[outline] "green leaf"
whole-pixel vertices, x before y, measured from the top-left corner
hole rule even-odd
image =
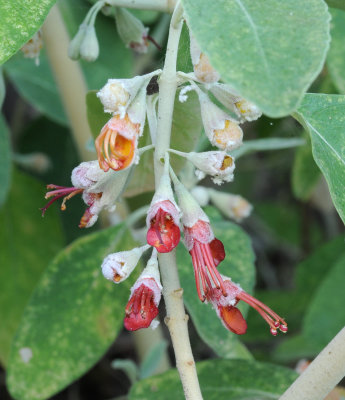
[[[10,186],[11,172],[11,151],[9,139],[9,135],[8,128],[5,121],[4,117],[0,113],[0,207],[2,206],[6,199],[8,191]]]
[[[184,301],[196,328],[201,338],[220,356],[224,358],[251,358],[250,354],[246,348],[240,343],[237,336],[225,329],[217,315],[210,305],[202,304],[199,299],[196,290],[191,258],[187,250],[180,244],[177,251],[177,255],[179,271],[182,286],[184,290]],[[249,238],[239,226],[227,221],[216,221],[212,223],[215,236],[222,241],[225,247],[226,254],[226,258],[218,267],[220,273],[231,277],[233,281],[240,284],[247,292],[251,293],[253,289],[255,273],[254,262],[254,255]],[[241,312],[247,311],[247,306],[240,303]]]
[[[133,279],[129,279],[120,285],[115,285],[111,282],[105,280],[101,272],[100,266],[104,257],[111,252],[131,248],[134,244],[129,233],[121,224],[79,239],[62,251],[51,263],[40,281],[26,310],[12,347],[7,378],[9,390],[13,397],[23,400],[42,400],[51,396],[79,377],[97,362],[112,343],[123,326],[124,307],[128,299],[129,289]],[[32,355],[31,359],[26,360],[25,355]]]
[[[37,66],[33,60],[24,58],[21,52],[17,54],[4,64],[4,70],[11,81],[22,97],[34,106],[39,111],[53,120],[61,124],[68,125],[67,120],[56,84],[54,80],[53,76],[47,56],[43,48],[40,55],[40,64]]]
[[[292,186],[293,192],[296,198],[305,201],[309,199],[314,189],[320,178],[321,173],[318,167],[317,167],[313,158],[310,138],[308,135],[304,134],[307,141],[305,145],[297,149],[292,169]]]
[[[332,19],[331,28],[331,37],[332,37],[330,49],[328,53],[327,60],[327,64],[329,72],[333,82],[337,89],[341,93],[345,93],[345,48],[344,44],[345,30],[345,12],[340,10],[331,10]],[[345,10],[345,1],[341,0],[343,4]]]
[[[320,285],[309,307],[304,320],[303,327],[303,335],[312,343],[318,345],[320,351],[345,325],[345,315],[344,311],[345,295],[344,287],[345,265],[345,255],[343,255],[335,264]]]
[[[291,0],[283,3],[278,0],[221,0],[217,1],[203,0],[196,2],[192,0],[182,0],[188,24],[203,50],[209,56],[211,63],[219,72],[223,80],[237,90],[241,95],[257,104],[268,116],[275,117],[285,116],[297,108],[306,90],[320,72],[324,62],[330,39],[329,30],[330,17],[324,0],[310,0],[307,4],[298,0]]]
[[[221,360],[218,359],[196,363],[201,388],[204,398],[208,400],[270,400],[277,399],[297,377],[297,373],[289,369],[275,365],[266,363],[255,362],[244,360]],[[129,395],[129,400],[183,400],[184,396],[178,374],[176,368],[163,374],[140,381],[133,386]]]
[[[279,344],[276,349],[274,354],[273,359],[279,362],[290,362],[300,360],[304,358],[314,358],[318,353],[321,350],[301,334],[294,336],[290,337]]]
[[[152,347],[152,348],[145,357],[141,364],[139,373],[140,379],[144,379],[154,374],[156,369],[157,369],[167,348],[168,344],[166,340],[161,340]]]
[[[331,7],[337,8],[345,10],[345,0],[326,0],[326,1],[330,8]]]
[[[232,156],[233,156],[237,159],[245,155],[258,151],[269,151],[278,150],[296,147],[305,144],[305,140],[301,138],[268,138],[266,139],[248,140],[244,141],[240,148],[237,149],[230,152]]]
[[[345,149],[344,145],[345,141],[345,96],[339,95],[307,94],[303,100],[301,106],[294,116],[297,120],[301,122],[308,131],[311,137],[313,156],[315,161],[325,177],[335,206],[344,223],[345,221],[345,199],[344,195],[345,189]]]
[[[295,280],[296,289],[290,293],[290,300],[286,300],[286,306],[290,307],[292,311],[301,315],[298,319],[298,326],[294,323],[293,329],[301,330],[301,321],[305,314],[305,311],[311,302],[315,297],[319,287],[326,278],[329,270],[337,263],[340,258],[345,257],[344,235],[342,235],[327,243],[316,250],[306,259],[299,264],[296,269],[296,282]],[[287,361],[296,360],[305,357],[311,357],[316,355],[322,349],[318,345],[314,343],[305,335],[300,335],[293,337],[287,335],[285,340],[276,348],[274,355],[274,359],[281,361]],[[285,313],[289,323],[289,313]]]
[[[0,36],[2,39],[0,43],[0,65],[8,59],[22,47],[36,32],[41,26],[50,9],[54,4],[56,0],[11,0],[10,2],[6,1],[0,2]]]
[[[62,246],[63,240],[57,213],[52,212],[49,219],[42,219],[38,208],[41,203],[44,190],[43,185],[27,175],[14,171],[12,187],[8,198],[0,214],[0,240],[1,244],[0,261],[0,313],[1,317],[0,332],[0,363],[7,364],[11,342],[14,334],[17,329],[25,307],[40,276],[50,260]]]

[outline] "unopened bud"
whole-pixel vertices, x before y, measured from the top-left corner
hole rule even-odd
[[[245,99],[238,94],[236,90],[233,89],[228,85],[220,83],[216,83],[210,87],[210,90],[220,103],[222,103],[225,107],[233,112],[237,115],[241,121],[252,121],[258,119],[262,114],[261,110],[253,103]]]
[[[128,278],[138,263],[143,253],[151,246],[146,245],[144,246],[131,249],[133,250],[119,252],[108,255],[104,260],[101,267],[103,275],[106,279],[111,280],[115,283],[119,283]]]
[[[217,82],[220,78],[219,73],[212,67],[208,58],[201,50],[194,36],[190,33],[190,50],[193,67],[196,78],[202,82],[207,83],[212,83]]]
[[[35,59],[35,63],[38,67],[39,63],[39,59],[40,51],[43,47],[43,43],[42,36],[40,31],[39,31],[34,34],[34,35],[21,49],[23,53],[25,58],[30,58]]]
[[[145,28],[141,21],[128,11],[126,9],[118,7],[115,14],[116,24],[119,35],[126,46],[127,47],[131,48],[138,53],[147,53],[148,41],[147,39],[148,35],[148,28]]]
[[[203,123],[206,135],[214,146],[226,151],[239,147],[242,144],[243,132],[238,123],[222,110],[213,103],[205,93],[196,86],[194,88],[197,93],[199,98]]]
[[[196,172],[197,177],[203,178],[205,174],[211,175],[214,183],[219,184],[223,183],[224,181],[229,182],[233,180],[233,174],[235,166],[234,158],[222,151],[211,151],[207,152],[196,153],[192,152],[187,154],[187,159],[192,162],[197,169]]]
[[[80,25],[77,33],[71,41],[68,48],[68,56],[73,60],[78,60],[80,56],[80,48],[85,36],[87,28],[87,25],[83,23],[83,24]]]
[[[212,189],[208,189],[209,194],[212,202],[226,217],[236,220],[237,222],[241,222],[245,218],[249,216],[251,212],[253,207],[247,200],[242,197],[238,195],[234,195],[229,193],[217,191]]]
[[[98,58],[99,52],[99,46],[94,26],[87,26],[86,29],[85,34],[80,46],[80,54],[81,58],[89,62],[93,62],[94,61]]]

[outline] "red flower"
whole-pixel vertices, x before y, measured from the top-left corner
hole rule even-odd
[[[143,328],[148,328],[151,324],[153,320],[158,314],[158,304],[156,295],[160,290],[154,279],[149,278],[141,281],[143,282],[133,290],[130,298],[125,310],[126,314],[124,321],[124,325],[127,330],[134,331]]]
[[[232,282],[230,278],[224,277],[223,281],[226,292],[226,297],[220,289],[212,288],[207,295],[207,301],[211,302],[222,322],[225,327],[236,334],[245,334],[247,329],[247,324],[240,311],[236,306],[241,299],[255,309],[264,319],[270,327],[270,333],[276,337],[278,328],[282,333],[286,333],[288,329],[286,322],[277,314],[267,306],[241,289],[241,287]]]
[[[168,200],[163,200],[152,205],[148,213],[148,218],[149,228],[147,232],[147,243],[156,248],[159,253],[167,253],[174,249],[178,244],[180,240],[180,230],[177,222],[179,213],[174,204]]]
[[[215,287],[220,289],[224,296],[226,296],[226,292],[224,287],[223,280],[216,267],[225,257],[224,247],[221,241],[215,238],[209,223],[202,220],[199,220],[191,227],[184,226],[185,239],[187,248],[192,256],[193,265],[198,295],[201,301],[205,300],[209,291],[215,286]]]

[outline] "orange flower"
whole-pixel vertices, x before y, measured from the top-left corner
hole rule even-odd
[[[98,158],[100,168],[107,172],[111,168],[116,171],[124,169],[131,165],[134,160],[140,129],[140,123],[133,123],[126,114],[124,118],[121,119],[119,115],[116,115],[109,120],[102,129],[95,142]]]

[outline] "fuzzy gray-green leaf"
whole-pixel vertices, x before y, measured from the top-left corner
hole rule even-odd
[[[201,48],[209,57],[212,65],[220,74],[223,80],[237,90],[241,95],[257,104],[263,112],[272,117],[283,117],[296,109],[305,92],[321,70],[329,45],[329,25],[330,17],[324,0],[310,0],[306,2],[298,0],[283,1],[277,0],[198,0],[183,0],[184,7],[187,21]]]
[[[1,244],[0,259],[0,280],[2,284],[0,294],[0,313],[1,317],[0,332],[0,362],[5,365],[8,360],[11,342],[18,326],[25,307],[42,273],[50,261],[61,248],[63,244],[62,232],[57,213],[51,210],[49,218],[42,219],[39,207],[44,201],[44,186],[34,179],[24,174],[14,171],[12,187],[0,215],[0,240]]]
[[[345,95],[306,94],[300,107],[294,116],[304,125],[311,137],[313,156],[315,161],[325,177],[335,206],[344,223],[345,221],[345,199],[344,195],[345,191]]]
[[[0,36],[2,39],[0,42],[0,64],[4,63],[9,58],[15,53],[33,36],[43,23],[46,16],[56,0],[16,0],[6,1],[0,1]]]
[[[205,399],[210,400],[270,400],[279,399],[280,396],[294,380],[298,375],[292,370],[276,365],[245,360],[225,360],[217,359],[196,363],[201,390]],[[165,373],[140,381],[133,386],[129,395],[129,400],[182,400],[185,398],[183,394],[182,388],[177,371],[174,369]]]
[[[124,308],[128,298],[131,279],[127,280],[120,285],[116,285],[104,279],[100,266],[104,257],[111,252],[133,248],[133,240],[121,224],[109,229],[89,235],[77,240],[58,254],[48,267],[34,293],[32,298],[25,311],[11,351],[7,380],[9,389],[13,397],[22,400],[42,400],[50,397],[83,374],[99,360],[114,340],[123,326]]]

